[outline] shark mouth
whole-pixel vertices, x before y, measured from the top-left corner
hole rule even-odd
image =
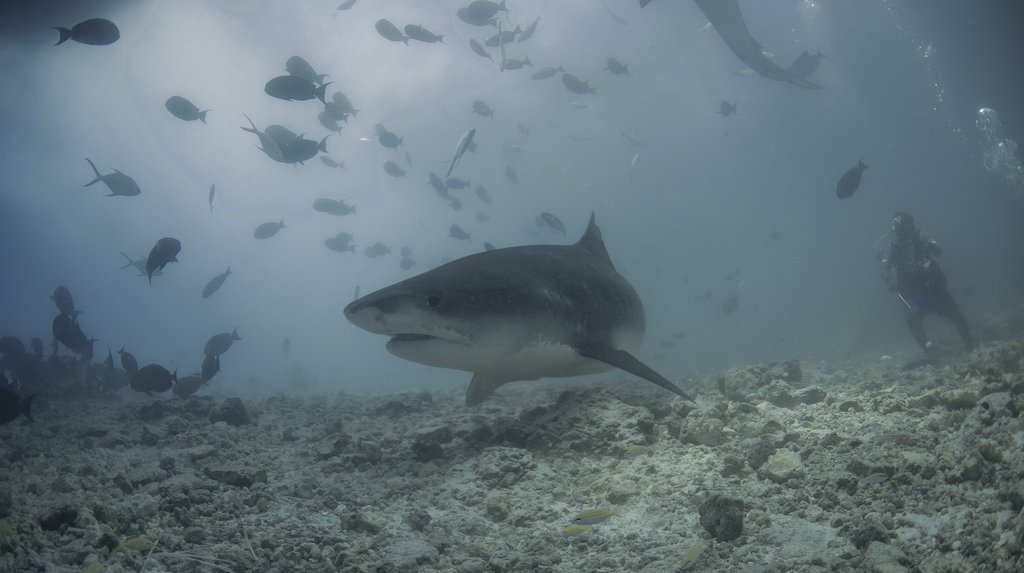
[[[411,342],[422,341],[437,338],[429,335],[423,334],[399,333],[392,336],[390,340],[396,342]]]

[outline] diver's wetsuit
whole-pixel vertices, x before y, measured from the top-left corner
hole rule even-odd
[[[930,313],[935,313],[949,320],[953,323],[968,351],[972,351],[975,346],[971,330],[958,305],[946,288],[946,278],[935,258],[943,252],[936,242],[929,240],[918,231],[912,230],[897,238],[889,247],[882,262],[887,274],[886,280],[892,290],[896,291],[904,305],[906,321],[916,341],[930,355],[932,350],[922,324],[923,317]]]

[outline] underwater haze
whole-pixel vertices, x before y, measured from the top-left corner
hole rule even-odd
[[[756,74],[732,51],[695,2],[508,0],[489,25],[473,26],[456,15],[469,2],[456,0],[359,1],[342,11],[334,1],[39,1],[0,9],[0,171],[4,176],[0,202],[0,334],[51,341],[54,288],[64,285],[72,292],[83,332],[96,340],[94,361],[125,346],[144,364],[159,363],[182,376],[199,371],[208,338],[237,328],[241,338],[223,356],[212,389],[229,394],[329,391],[385,391],[465,386],[470,374],[403,361],[384,350],[385,338],[354,327],[341,312],[352,299],[485,248],[577,241],[593,211],[615,268],[635,287],[646,309],[646,337],[638,358],[672,380],[760,360],[854,356],[914,348],[898,300],[881,279],[879,261],[893,212],[906,210],[945,251],[942,262],[952,292],[972,324],[1023,302],[1024,183],[1017,144],[1024,135],[1015,45],[997,42],[1012,14],[999,11],[1007,3],[890,1],[739,1],[748,29],[783,69],[805,51],[825,56],[808,78],[819,90]],[[326,102],[341,91],[354,107],[331,131],[317,116],[326,110],[318,97],[291,102],[266,93],[296,55],[324,75]],[[274,160],[251,128],[280,125],[324,147],[303,162]],[[115,23],[121,36],[105,46],[61,39],[57,29],[100,17]],[[124,262],[146,256],[163,236],[181,240],[181,252],[150,281]],[[440,193],[427,182],[431,173],[445,176],[461,136],[474,128],[474,143],[451,172],[470,186]],[[375,25],[382,19],[443,35],[443,42],[391,41]],[[139,184],[138,196],[111,196],[86,159],[103,175],[119,170]],[[861,160],[869,167],[851,198],[837,198],[836,181]],[[177,95],[207,111],[203,120],[183,121],[165,103]],[[338,216],[312,208],[318,198],[342,200],[356,212]],[[483,43],[500,29],[514,39],[478,55],[469,40]],[[351,233],[354,251],[335,252],[323,241]],[[253,237],[260,224],[283,221],[284,227],[265,240]],[[230,266],[231,273],[217,291],[204,299],[204,286]],[[587,83],[596,93],[570,92],[565,73]],[[402,139],[396,149],[381,144],[378,124]],[[544,212],[564,223],[565,235],[539,216]],[[493,111],[492,117],[473,112],[477,99]],[[612,73],[609,57],[626,66],[629,73]],[[470,234],[464,241],[450,235],[453,224]],[[929,329],[950,334],[949,324],[937,320]],[[722,101],[736,104],[735,113],[720,113]],[[529,58],[523,68],[499,64]],[[484,185],[489,202],[473,191]]]

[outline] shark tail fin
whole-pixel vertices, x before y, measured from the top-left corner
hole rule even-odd
[[[491,377],[479,374],[474,374],[466,394],[465,400],[467,406],[474,406],[478,405],[487,399],[496,389],[510,381],[505,379]]]
[[[64,42],[71,38],[72,32],[70,29],[62,27],[53,27],[59,32],[60,36],[59,41],[54,45],[59,45]]]

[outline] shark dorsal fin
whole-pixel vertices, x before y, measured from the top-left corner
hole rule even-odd
[[[594,213],[592,212],[587,229],[575,245],[598,257],[612,267],[612,263],[606,249],[600,230],[596,224]]]

